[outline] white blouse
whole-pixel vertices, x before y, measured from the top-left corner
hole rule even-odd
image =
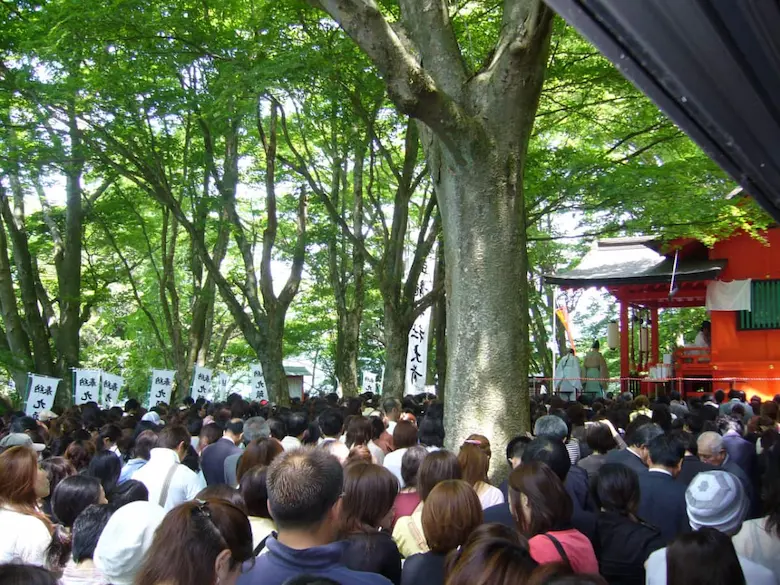
[[[0,555],[0,564],[13,563],[21,563],[45,567],[46,551],[52,539],[48,529],[42,520],[33,516],[16,511],[2,506],[0,510]]]

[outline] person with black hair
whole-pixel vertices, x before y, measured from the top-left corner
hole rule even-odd
[[[519,466],[522,461],[522,456],[527,446],[532,440],[528,435],[518,435],[509,441],[506,448],[506,459],[511,471]],[[504,501],[507,501],[508,495],[508,478],[501,483],[499,489],[504,497]]]
[[[605,462],[612,463],[618,463],[626,465],[633,469],[640,476],[648,471],[648,445],[655,438],[663,434],[663,430],[659,426],[638,417],[629,424],[626,430],[626,442],[628,446],[626,449],[613,450],[609,452]]]
[[[147,487],[139,481],[130,479],[120,484],[108,495],[109,504],[114,511],[130,503],[137,501],[148,501],[149,497],[149,493]]]
[[[341,562],[346,544],[337,541],[340,523],[344,478],[344,472],[338,460],[321,449],[298,449],[284,452],[272,462],[267,475],[269,509],[279,533],[267,537],[265,544],[268,554],[260,554],[251,568],[238,579],[239,585],[282,585],[289,579],[303,573],[330,578],[343,585],[388,585],[390,581],[379,575],[350,570]]]
[[[107,580],[95,566],[92,560],[99,538],[113,513],[113,508],[105,505],[90,505],[80,513],[73,524],[72,535],[72,558],[65,567],[60,581],[61,585],[103,585]]]
[[[79,514],[90,505],[107,503],[106,495],[99,479],[84,475],[74,475],[62,480],[57,487],[52,497],[52,510],[56,521],[61,525],[68,528],[72,527]]]
[[[221,485],[226,484],[225,469],[225,460],[230,456],[238,454],[242,451],[238,445],[242,442],[244,423],[242,419],[231,419],[227,424],[222,437],[218,440],[204,449],[201,458],[201,466],[207,485]]]
[[[97,478],[103,486],[104,493],[108,496],[116,486],[121,472],[121,460],[111,451],[106,450],[97,452],[90,462],[85,475]]]
[[[102,426],[96,441],[96,446],[99,452],[105,450],[114,453],[118,458],[122,459],[122,454],[118,448],[117,444],[121,438],[122,434],[120,427],[114,424],[109,424]]]
[[[694,477],[701,472],[711,471],[717,469],[715,466],[700,460],[698,457],[698,445],[694,435],[686,431],[673,431],[670,435],[683,445],[685,452],[680,472],[675,479],[686,486],[690,484]]]
[[[329,440],[339,440],[344,430],[344,418],[341,412],[336,408],[328,408],[319,415],[318,421],[321,432],[321,436],[318,442],[320,444]]]
[[[444,448],[445,431],[443,421],[438,418],[426,415],[419,424],[418,431],[418,440],[419,444],[431,450]]]
[[[586,432],[586,440],[592,454],[578,461],[577,465],[586,471],[588,475],[589,481],[593,481],[599,470],[606,462],[609,451],[616,449],[618,445],[610,429],[609,425],[599,421],[588,425]]]
[[[675,438],[663,434],[650,441],[648,448],[649,471],[639,476],[640,492],[640,501],[638,509],[638,516],[658,528],[666,542],[671,542],[677,535],[691,530],[687,515],[685,497],[686,485],[674,479],[680,471],[685,451],[684,445]]]
[[[304,435],[308,428],[308,420],[306,414],[302,412],[293,412],[287,417],[286,434],[281,440],[282,445],[285,450],[293,450],[302,446],[302,440]]]
[[[530,442],[525,449],[521,465],[517,469],[526,463],[535,462],[545,463],[565,485],[571,468],[571,464],[567,450],[561,441],[543,437],[538,437]],[[594,513],[584,510],[573,504],[570,518],[572,526],[588,537],[591,542],[595,542],[596,534],[596,517]],[[506,503],[487,508],[484,512],[485,523],[499,523],[513,528],[515,525],[507,499]],[[566,490],[572,500],[571,493]]]
[[[594,478],[593,487],[594,496],[600,511],[597,520],[597,529],[598,541],[594,547],[598,550],[599,569],[610,585],[643,585],[645,581],[644,563],[652,552],[665,546],[666,542],[658,529],[644,522],[638,515],[640,496],[639,476],[630,468],[621,464],[607,463],[600,468]]]
[[[148,462],[151,455],[151,450],[157,445],[157,433],[151,430],[145,430],[138,434],[133,443],[131,450],[132,458],[128,460],[122,468],[117,486],[131,479],[136,471],[142,468]]]
[[[11,563],[12,564],[0,564],[0,584],[5,585],[58,585],[58,580],[56,574],[41,567],[32,565]]]
[[[713,528],[703,528],[695,532],[682,535],[672,542],[666,551],[667,565],[666,584],[671,585],[748,585],[732,542],[727,535]]]

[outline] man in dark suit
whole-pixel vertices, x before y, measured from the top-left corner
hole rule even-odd
[[[538,437],[530,442],[523,452],[521,464],[536,461],[544,463],[566,484],[570,471],[575,469],[571,464],[570,458],[563,442],[545,437]],[[575,504],[572,508],[571,526],[585,535],[592,543],[596,543],[596,514],[582,509]],[[508,499],[505,503],[487,508],[484,512],[484,523],[500,523],[516,530],[516,523],[512,515]]]
[[[243,437],[242,441],[244,447],[248,446],[252,441],[262,438],[266,438],[270,436],[270,429],[268,424],[263,417],[258,416],[249,418],[244,422],[243,429]],[[243,451],[242,450],[227,457],[224,464],[225,482],[229,486],[234,487],[238,484],[237,475],[237,471]]]
[[[696,475],[701,472],[711,471],[718,468],[702,461],[698,457],[698,447],[697,442],[693,434],[685,431],[675,431],[670,434],[681,442],[685,450],[681,471],[677,476],[676,480],[684,485],[688,486]]]
[[[606,458],[606,463],[617,463],[625,465],[634,470],[640,477],[648,471],[648,447],[651,441],[657,437],[664,434],[662,428],[656,424],[648,422],[642,423],[641,422],[632,428],[633,422],[627,430],[626,437],[627,449],[617,449],[609,451]]]
[[[755,444],[743,438],[743,425],[741,421],[734,417],[730,416],[719,417],[717,422],[718,430],[723,437],[723,444],[730,460],[740,467],[750,479],[755,476],[757,457]]]
[[[226,483],[225,470],[225,460],[230,456],[242,452],[238,446],[241,442],[243,434],[243,426],[244,424],[242,419],[231,419],[228,423],[224,432],[223,437],[205,448],[202,454],[201,463],[201,467],[208,486]]]
[[[637,515],[643,520],[658,528],[666,542],[670,542],[680,534],[691,530],[687,514],[685,497],[686,487],[684,483],[675,481],[675,477],[680,471],[685,450],[681,442],[673,437],[662,434],[651,441],[648,447],[649,470],[639,476],[640,490],[640,503]]]

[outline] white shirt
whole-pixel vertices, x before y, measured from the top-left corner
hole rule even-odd
[[[475,486],[475,490],[478,496],[483,509],[484,510],[490,507],[504,503],[505,499],[501,490],[491,485],[484,482],[478,482]]]
[[[172,466],[177,466],[170,483],[166,500],[162,507],[167,511],[184,502],[194,499],[200,491],[207,487],[202,475],[197,474],[184,465],[180,464],[178,454],[171,449],[155,448],[151,450],[150,461],[133,475],[133,479],[142,482],[148,489],[150,502],[158,504],[165,480]]]
[[[52,537],[43,521],[36,517],[3,507],[0,512],[0,564],[13,563],[29,564],[39,566],[45,566],[47,548],[51,542]]]
[[[770,532],[766,529],[767,517],[756,519],[748,520],[743,523],[740,532],[732,538],[737,554],[763,566],[773,571],[780,584],[780,541],[774,532]]]
[[[649,472],[659,473],[669,475],[667,476],[673,477],[673,474],[669,471],[665,469],[659,468],[649,468]]]
[[[285,451],[299,449],[302,445],[301,441],[297,437],[291,436],[286,436],[282,439],[281,444]]]
[[[387,431],[392,437],[395,428],[397,424],[397,422],[393,421],[388,421]]]
[[[393,473],[399,481],[400,489],[404,489],[405,485],[401,475],[401,467],[403,456],[407,451],[406,447],[392,452],[385,454],[383,466]]]
[[[666,548],[655,551],[651,554],[645,564],[646,572],[646,585],[666,585],[667,581],[667,569]],[[769,569],[738,555],[738,559],[745,578],[745,582],[749,585],[777,585],[774,575]]]
[[[367,446],[373,458],[374,462],[378,465],[383,465],[385,457],[384,451],[372,441],[369,441]]]

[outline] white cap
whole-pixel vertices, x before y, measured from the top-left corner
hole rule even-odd
[[[165,515],[164,509],[156,504],[145,501],[136,501],[123,506],[112,515],[102,533],[95,549],[93,559],[96,566],[112,585],[131,585],[144,560],[146,553],[151,547],[155,531],[162,521]]]

